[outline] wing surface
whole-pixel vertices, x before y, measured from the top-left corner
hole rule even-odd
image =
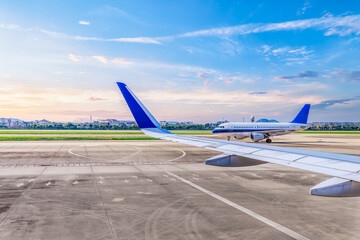
[[[237,142],[199,137],[180,135],[165,133],[158,129],[141,129],[145,134],[149,136],[184,144],[213,150],[230,155],[236,155],[256,160],[284,165],[287,166],[311,171],[328,175],[360,182],[360,157],[356,156],[305,150],[292,148],[280,147],[251,143]]]
[[[281,147],[252,143],[236,142],[200,137],[177,135],[163,129],[157,121],[127,86],[123,83],[117,82],[118,86],[124,97],[141,130],[148,136],[179,143],[213,150],[220,152],[219,161],[215,161],[216,157],[206,161],[207,164],[223,166],[231,166],[231,164],[227,164],[222,165],[221,163],[225,156],[237,156],[246,159],[251,159],[258,162],[265,162],[278,164],[333,176],[334,177],[317,185],[310,190],[312,194],[331,196],[347,196],[360,195],[360,157],[351,155],[338,154],[325,152],[304,150],[300,149]],[[228,163],[232,161],[228,159]],[[214,162],[221,164],[213,164]]]

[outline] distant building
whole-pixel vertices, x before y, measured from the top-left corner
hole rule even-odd
[[[274,122],[279,122],[279,121],[272,119],[271,120],[267,119],[260,119],[257,121],[255,122],[271,122],[269,123]]]
[[[179,125],[180,123],[181,122],[173,121],[169,121],[165,123],[167,124],[165,125]]]
[[[230,121],[226,120],[222,120],[224,121],[219,121],[218,120],[217,125],[225,123],[228,123]]]
[[[7,123],[7,119],[5,118],[0,118],[0,125],[6,125]]]
[[[315,126],[323,127],[324,126],[360,126],[360,122],[313,122],[312,125]]]
[[[23,121],[19,119],[15,118],[0,118],[0,125],[5,126],[9,128],[13,128],[11,127],[17,128],[21,127],[21,126],[23,123]]]
[[[120,125],[121,123],[119,120],[115,119],[108,119],[107,118],[108,124],[112,126],[113,125]]]
[[[186,122],[181,122],[182,125],[194,125],[194,122],[190,121],[184,121]]]
[[[122,125],[123,123],[124,125],[129,127],[130,126],[136,125],[136,122],[134,121],[122,121]]]

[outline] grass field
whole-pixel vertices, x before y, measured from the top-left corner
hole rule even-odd
[[[9,136],[4,137],[0,137],[0,141],[72,141],[77,140],[75,141],[82,140],[156,140],[156,138],[148,137],[50,137],[43,137],[23,136],[19,136],[21,137],[15,136]]]
[[[154,140],[157,138],[148,137],[143,134],[140,130],[125,130],[115,131],[93,130],[88,130],[86,131],[82,130],[78,131],[74,130],[0,130],[0,141],[64,141],[91,140]],[[360,134],[360,131],[302,131],[296,133],[300,134]],[[209,130],[174,130],[170,131],[177,134],[186,135],[212,135],[212,132]],[[15,134],[22,135],[24,136],[11,136]],[[117,135],[115,136],[100,136],[102,135]],[[122,136],[120,135],[135,135],[133,136]],[[75,136],[66,136],[68,135],[77,135]],[[89,135],[97,135],[95,136],[87,136]],[[45,135],[47,136],[40,136]]]
[[[153,140],[157,138],[154,138],[145,136],[144,133],[139,130],[121,130],[117,131],[91,130],[32,130],[0,130],[0,141],[68,141],[75,140],[73,141],[82,140]],[[211,131],[179,131],[173,131],[178,134],[191,135],[207,135],[212,134]],[[112,136],[105,136],[107,135],[114,135]],[[13,136],[15,135],[21,135],[19,136]],[[68,136],[70,135],[76,135],[74,136]]]
[[[29,134],[38,135],[50,135],[54,134],[59,135],[144,135],[142,131],[138,130],[123,130],[115,131],[93,130],[89,130],[85,131],[81,130],[77,131],[78,130],[0,130],[0,134],[6,135],[17,134],[25,135]],[[175,130],[171,132],[173,132],[177,134],[188,135],[208,135],[213,133],[209,130]]]
[[[73,135],[77,134],[86,135],[84,134],[99,135],[104,135],[108,134],[109,135],[124,134],[129,135],[127,134],[142,135],[144,133],[139,130],[118,131],[98,131],[100,130],[87,131],[61,130],[0,130],[0,134],[34,134],[45,135],[54,134],[69,134]]]
[[[212,131],[210,130],[169,130],[172,132],[176,134],[185,135],[212,135]]]

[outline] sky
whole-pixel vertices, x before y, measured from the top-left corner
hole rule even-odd
[[[249,120],[252,114],[256,119],[263,118],[291,121],[305,103],[312,104],[309,121],[360,121],[360,1],[316,1],[312,0],[276,1],[213,1],[209,0],[135,1],[12,0],[0,2],[0,117],[11,117],[25,120],[46,119],[53,121],[88,121],[91,115],[95,119],[115,118],[130,121],[132,117],[116,85],[116,80],[126,83],[158,120],[193,121],[197,123],[215,122],[224,119],[235,121]]]

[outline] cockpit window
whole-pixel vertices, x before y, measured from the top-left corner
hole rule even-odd
[[[217,128],[224,128],[224,126],[220,126]]]

